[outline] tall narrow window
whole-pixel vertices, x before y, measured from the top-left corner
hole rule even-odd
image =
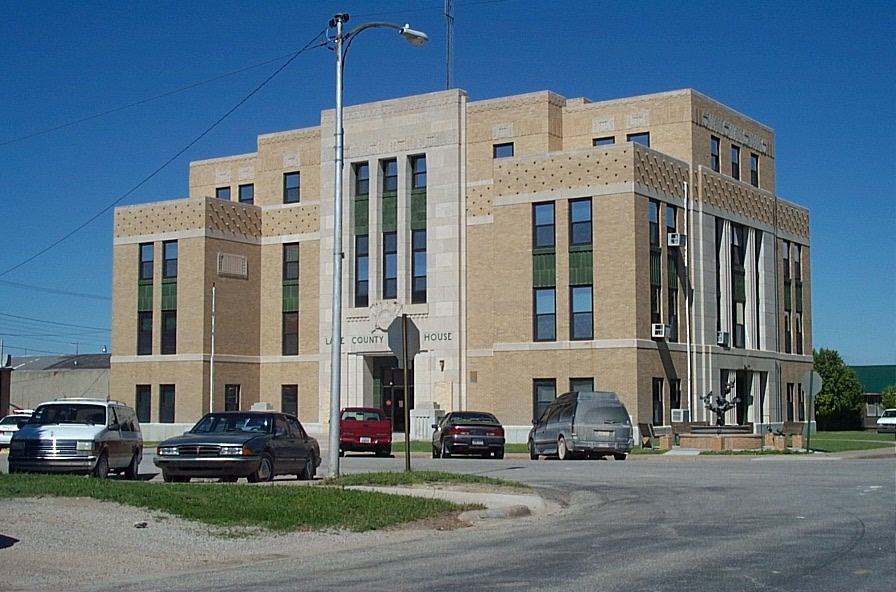
[[[239,193],[239,200],[241,203],[250,204],[254,204],[254,184],[246,184],[244,185],[240,185],[238,189]]]
[[[731,304],[733,315],[733,326],[732,345],[736,348],[745,348],[746,296],[746,270],[745,266],[747,253],[746,248],[746,228],[742,225],[731,223],[731,234],[730,256],[731,264]]]
[[[569,203],[570,233],[570,244],[575,245],[590,245],[592,242],[592,209],[591,198],[586,199],[572,200]]]
[[[711,169],[716,172],[720,172],[720,141],[718,137],[711,136],[710,141],[710,161]]]
[[[649,202],[649,238],[651,247],[660,247],[659,228],[659,215],[660,207],[658,202],[651,200]]]
[[[159,388],[159,423],[175,423],[175,385],[171,384],[162,384]]]
[[[366,162],[353,165],[354,183],[354,251],[355,255],[354,278],[354,306],[359,307],[367,307],[369,302],[369,166]]]
[[[167,241],[163,242],[163,278],[168,279],[176,278],[178,271],[178,242],[176,241]]]
[[[382,161],[383,183],[383,193],[396,192],[398,187],[398,174],[397,161],[393,159]]]
[[[224,411],[240,411],[240,385],[236,384],[225,384],[224,401]]]
[[[650,136],[649,132],[643,132],[639,133],[633,133],[627,135],[627,141],[630,142],[641,144],[648,147],[650,146]]]
[[[139,255],[137,297],[137,318],[138,322],[137,335],[137,355],[152,355],[153,295],[154,251],[154,243],[144,243],[139,245]]]
[[[177,310],[163,310],[161,314],[162,323],[161,340],[161,354],[168,355],[176,353],[177,333]]]
[[[662,322],[661,301],[662,279],[662,253],[660,243],[660,212],[660,205],[657,201],[649,200],[649,239],[650,251],[649,255],[650,267],[650,289],[651,323],[657,324]]]
[[[161,324],[161,334],[160,353],[164,355],[176,354],[177,334],[177,287],[178,265],[178,241],[164,241],[162,245],[163,260],[162,277]]]
[[[681,379],[674,379],[669,381],[670,409],[681,409]]]
[[[534,341],[554,341],[556,338],[556,319],[555,288],[537,288],[534,290],[535,310],[535,322]]]
[[[140,259],[139,262],[139,272],[138,279],[152,281],[153,277],[154,247],[153,243],[144,243],[139,246]]]
[[[412,260],[412,274],[411,303],[422,303],[427,301],[427,170],[426,156],[417,156],[410,159],[412,177],[411,182],[411,208],[410,217]]]
[[[151,385],[136,385],[135,404],[135,408],[138,421],[142,423],[151,423]]]
[[[605,137],[595,138],[594,137],[592,145],[595,146],[611,145],[615,143],[615,138],[612,136]]]
[[[669,249],[667,253],[668,289],[667,300],[668,319],[669,333],[668,337],[669,341],[678,342],[678,286],[679,282],[678,261],[678,253],[673,249]],[[675,206],[666,204],[666,230],[667,236],[671,233],[676,233],[677,209]]]
[[[152,355],[152,311],[138,312],[138,324],[137,355]]]
[[[795,383],[787,383],[786,387],[787,395],[786,421],[794,421],[794,407],[795,409],[794,391]]]
[[[299,243],[288,243],[283,245],[282,292],[282,355],[298,355],[299,307]]]
[[[739,181],[740,177],[740,147],[732,145],[731,150],[731,177]]]
[[[300,201],[300,172],[289,172],[283,175],[283,204],[296,203]]]
[[[298,416],[298,386],[295,384],[290,384],[288,385],[281,385],[281,412],[295,416]]]
[[[231,198],[231,189],[228,185],[228,187],[220,187],[216,188],[215,193],[216,198],[229,201]]]
[[[534,217],[534,235],[533,248],[550,248],[555,246],[555,231],[554,202],[536,203],[533,207]]]
[[[750,183],[755,187],[759,187],[759,157],[756,153],[751,153],[750,158]]]
[[[497,144],[493,146],[493,158],[496,159],[505,158],[514,156],[514,145],[511,141],[511,143],[507,143]]]
[[[655,377],[652,380],[652,398],[653,408],[652,419],[654,425],[665,425],[664,416],[663,393],[663,387],[664,379]]]
[[[384,241],[383,248],[383,299],[397,299],[398,256],[397,258],[398,249],[397,232],[388,232],[383,234]]]
[[[541,417],[543,413],[554,400],[557,396],[556,379],[533,379],[533,419],[537,419]]]
[[[571,340],[589,340],[593,338],[593,303],[592,286],[570,286],[571,314]]]

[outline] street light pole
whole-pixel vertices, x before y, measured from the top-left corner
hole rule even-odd
[[[405,39],[415,47],[419,47],[427,43],[428,38],[423,32],[385,22],[372,22],[364,24],[343,35],[343,26],[349,19],[349,14],[341,13],[335,15],[329,24],[336,29],[335,45],[336,61],[336,93],[335,122],[334,213],[332,313],[330,380],[330,402],[328,452],[328,477],[339,477],[339,427],[341,403],[342,297],[343,234],[343,170],[344,166],[343,91],[343,67],[346,48],[346,42],[367,28],[389,28],[397,30]]]

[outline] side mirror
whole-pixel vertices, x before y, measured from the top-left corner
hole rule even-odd
[[[108,426],[108,430],[111,431],[120,431],[121,427],[119,423],[113,423],[112,425]]]
[[[438,424],[433,424],[430,426],[434,429],[438,429]]]
[[[531,422],[534,425],[532,426],[537,426],[538,424],[538,420],[536,419],[532,419]]]

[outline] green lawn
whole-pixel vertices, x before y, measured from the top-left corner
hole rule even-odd
[[[896,434],[879,434],[875,431],[846,431],[844,432],[820,432],[811,434],[809,445],[813,451],[830,452],[838,452],[884,448],[896,446]]]

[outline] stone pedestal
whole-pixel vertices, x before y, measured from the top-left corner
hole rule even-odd
[[[802,449],[804,448],[804,436],[801,434],[795,434],[791,436],[791,448]]]
[[[659,441],[658,448],[661,450],[671,450],[673,446],[673,435],[661,435],[657,437]]]
[[[781,451],[785,450],[787,446],[786,438],[787,437],[773,434],[766,434],[764,437],[764,446],[768,447]]]

